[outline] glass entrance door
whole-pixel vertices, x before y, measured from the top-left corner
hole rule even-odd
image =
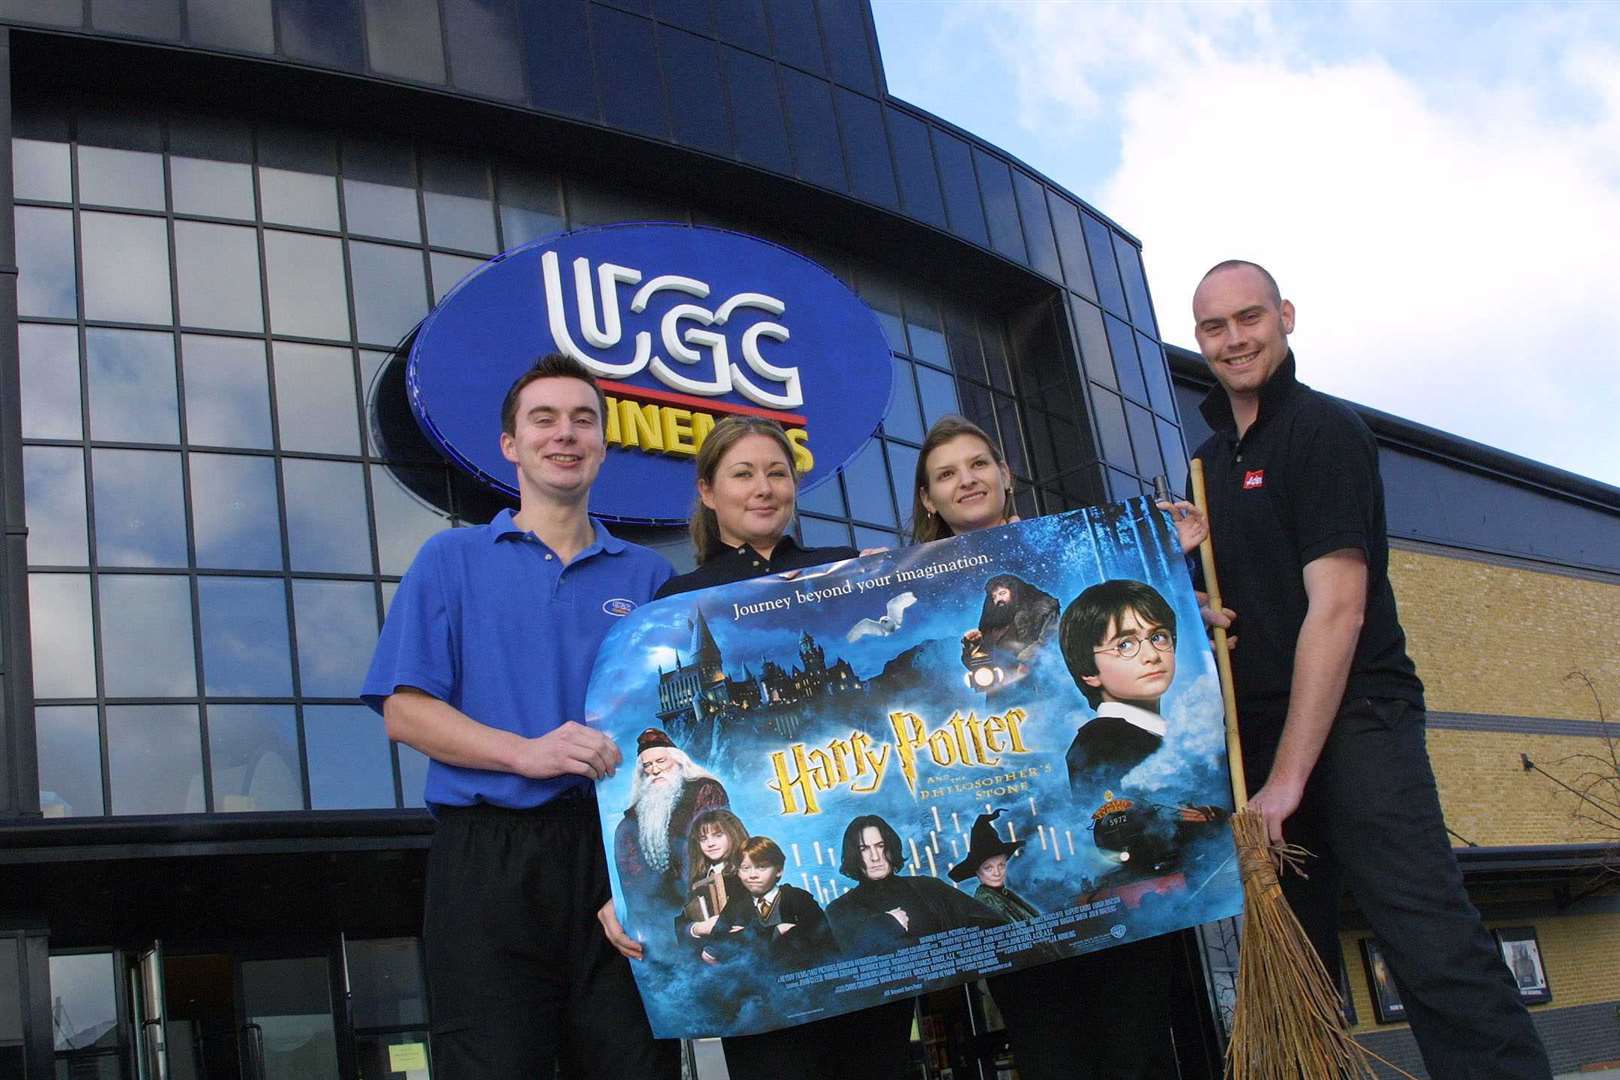
[[[242,1009],[252,1072],[244,1069],[243,1076],[249,1080],[339,1080],[337,1035],[333,1010],[331,966],[327,954],[315,956],[298,956],[240,960],[240,977]]]

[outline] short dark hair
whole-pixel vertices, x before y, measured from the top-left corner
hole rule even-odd
[[[886,820],[878,815],[861,815],[853,819],[846,828],[842,846],[841,873],[859,882],[867,881],[860,851],[862,834],[867,827],[876,827],[885,846],[885,856],[891,868],[891,873],[898,873],[905,864],[905,857],[898,834]]]
[[[739,863],[744,856],[757,866],[764,865],[772,866],[781,872],[785,867],[785,856],[779,845],[769,837],[759,836],[751,836],[740,846]]]
[[[606,402],[595,375],[582,363],[575,358],[554,352],[542,356],[512,383],[503,400],[501,410],[501,430],[508,435],[515,434],[518,402],[523,390],[534,381],[550,378],[571,378],[587,383],[597,395],[599,420],[606,421]]]
[[[1268,287],[1274,305],[1280,309],[1283,298],[1276,279],[1266,268],[1255,262],[1239,259],[1228,259],[1216,264],[1207,271],[1200,280],[1201,282],[1216,273],[1230,270],[1247,268],[1255,271],[1261,276]]]
[[[1109,625],[1126,612],[1134,612],[1146,621],[1168,630],[1173,637],[1176,632],[1176,616],[1170,605],[1156,589],[1142,582],[1130,579],[1112,579],[1089,587],[1072,600],[1062,614],[1058,635],[1060,649],[1074,682],[1093,708],[1102,702],[1102,690],[1083,682],[1083,677],[1097,676],[1099,672],[1094,651],[1103,641]]]

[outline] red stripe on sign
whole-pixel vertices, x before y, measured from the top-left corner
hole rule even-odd
[[[704,398],[599,379],[598,384],[604,393],[640,400],[694,407],[702,410],[753,416],[777,421],[785,425],[807,427],[807,421],[804,416],[796,414]]]

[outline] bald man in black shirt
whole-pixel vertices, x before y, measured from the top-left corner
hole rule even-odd
[[[1201,407],[1214,433],[1195,453],[1207,470],[1212,538],[1224,600],[1239,613],[1243,647],[1232,656],[1247,776],[1259,785],[1248,805],[1264,816],[1270,837],[1299,843],[1314,853],[1305,877],[1286,875],[1283,890],[1330,973],[1339,967],[1338,917],[1341,893],[1348,887],[1380,939],[1427,1068],[1433,1080],[1551,1077],[1546,1055],[1512,978],[1467,896],[1448,838],[1425,745],[1423,688],[1407,652],[1387,571],[1388,546],[1375,440],[1353,409],[1298,382],[1288,341],[1296,314],[1266,269],[1234,259],[1209,270],[1193,300],[1198,344],[1218,384]]]

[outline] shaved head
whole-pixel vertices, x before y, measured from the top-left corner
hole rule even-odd
[[[1215,274],[1226,271],[1240,269],[1248,269],[1257,273],[1265,282],[1274,306],[1280,308],[1282,301],[1280,289],[1273,275],[1262,266],[1251,261],[1236,259],[1230,259],[1221,262],[1210,268],[1200,280],[1200,284]]]

